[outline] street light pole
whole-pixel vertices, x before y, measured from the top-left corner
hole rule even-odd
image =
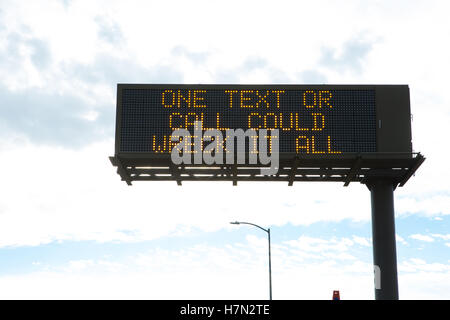
[[[269,263],[269,284],[270,300],[272,300],[272,286],[271,267],[271,243],[270,232],[270,228],[267,229],[263,228],[262,227],[252,223],[246,222],[240,222],[236,221],[234,222],[230,222],[230,224],[236,224],[234,225],[244,224],[251,225],[256,227],[264,231],[268,234],[268,243]]]

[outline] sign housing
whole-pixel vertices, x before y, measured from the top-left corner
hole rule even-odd
[[[371,169],[400,168],[395,174],[400,184],[421,158],[412,152],[409,89],[407,85],[202,85],[176,84],[117,84],[117,102],[115,156],[110,158],[124,180],[129,183],[133,180],[189,180],[231,180],[235,183],[239,180],[263,180],[307,181],[362,181]],[[277,175],[272,177],[260,177],[254,169],[255,165],[218,165],[176,166],[171,162],[170,152],[179,141],[171,141],[171,134],[176,129],[186,129],[193,133],[195,121],[202,121],[202,130],[213,129],[221,130],[226,138],[226,129],[279,129],[279,147],[280,169]],[[256,152],[248,141],[247,152]]]

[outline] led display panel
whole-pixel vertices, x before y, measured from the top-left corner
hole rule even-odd
[[[193,133],[195,121],[201,121],[203,131],[210,129],[218,129],[224,133],[229,129],[269,129],[278,129],[279,137],[279,152],[286,154],[322,154],[369,153],[383,151],[410,151],[409,91],[406,86],[362,86],[328,85],[318,86],[296,85],[160,85],[153,84],[141,85],[118,84],[118,90],[116,136],[116,154],[169,154],[176,143],[170,139],[175,129],[186,129]],[[396,128],[402,131],[409,131],[402,135],[391,131]],[[388,134],[380,132],[383,128],[389,130]],[[395,139],[405,140],[396,144]]]

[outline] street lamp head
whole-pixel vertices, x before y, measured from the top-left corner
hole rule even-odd
[[[230,222],[230,224],[238,225],[241,224],[237,221],[233,222]]]

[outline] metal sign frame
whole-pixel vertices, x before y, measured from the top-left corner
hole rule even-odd
[[[383,175],[393,177],[397,184],[402,186],[422,163],[424,159],[420,154],[412,152],[409,89],[407,85],[238,85],[234,84],[208,85],[173,84],[117,84],[116,128],[115,155],[110,158],[112,164],[118,168],[117,172],[130,186],[133,181],[176,181],[180,186],[182,181],[232,181],[235,186],[238,181],[284,181],[291,185],[296,181],[328,181],[343,182],[346,187],[351,182],[363,182],[372,177]],[[124,89],[228,89],[235,90],[241,89],[302,90],[375,90],[376,114],[377,129],[376,134],[377,152],[365,153],[345,153],[338,155],[322,155],[283,153],[279,153],[280,163],[278,174],[271,176],[264,176],[260,174],[260,165],[172,165],[169,154],[143,153],[128,153],[120,152],[120,145],[122,113],[122,93]]]

